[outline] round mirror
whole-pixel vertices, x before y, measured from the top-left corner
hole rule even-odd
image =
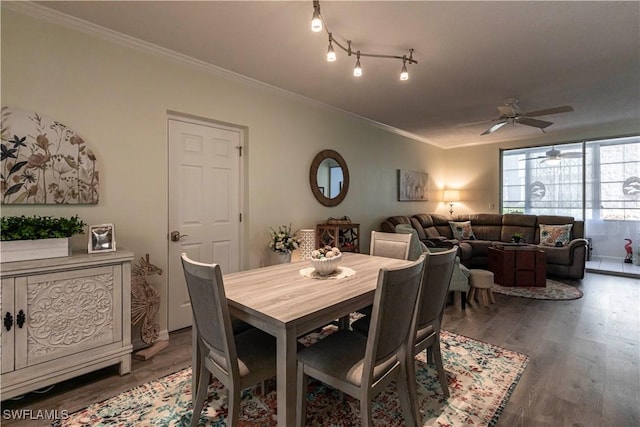
[[[322,205],[331,207],[337,205],[343,201],[348,191],[349,185],[349,172],[345,161],[341,155],[335,151],[331,150],[323,150],[315,156],[311,165],[309,178],[310,182],[310,186],[315,197]]]

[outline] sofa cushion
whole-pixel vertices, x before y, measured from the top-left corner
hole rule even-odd
[[[547,246],[564,246],[568,245],[571,239],[571,229],[574,224],[555,225],[539,224],[540,232],[540,245]]]
[[[516,233],[521,233],[525,242],[528,243],[533,243],[536,239],[536,233],[538,232],[537,221],[537,215],[517,214],[504,214],[503,217],[500,241],[505,242],[510,242]]]
[[[457,217],[458,221],[465,219],[471,221],[473,228],[475,238],[481,240],[500,241],[501,237],[502,223],[502,215],[498,214],[488,214],[477,214],[461,215]]]
[[[572,253],[564,247],[539,246],[545,252],[546,256],[546,264],[564,265],[566,266],[572,264],[571,255]]]
[[[454,239],[461,240],[474,240],[475,236],[471,225],[471,221],[462,221],[458,222],[454,221],[449,221],[449,225],[450,225],[453,236]]]

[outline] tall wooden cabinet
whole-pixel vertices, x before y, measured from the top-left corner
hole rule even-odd
[[[2,323],[0,335],[1,349],[1,399],[3,400],[108,366],[118,364],[121,376],[131,371],[131,263],[134,253],[120,250],[116,252],[101,254],[77,254],[69,257],[2,263],[0,273],[1,281],[0,304]]]

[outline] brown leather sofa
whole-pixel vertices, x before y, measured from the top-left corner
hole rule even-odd
[[[487,269],[488,261],[488,248],[495,242],[509,243],[515,233],[521,233],[526,243],[538,245],[546,253],[547,275],[561,278],[582,279],[584,276],[587,251],[587,241],[584,237],[584,223],[568,216],[527,215],[519,214],[470,214],[451,217],[435,214],[419,214],[411,216],[391,216],[381,223],[381,231],[394,232],[397,224],[409,224],[416,230],[421,241],[430,246],[447,246],[453,244],[459,246],[460,261],[467,267]],[[559,247],[540,245],[540,224],[553,225],[573,224],[570,241],[566,246]],[[475,239],[459,240],[455,239],[449,221],[470,221]]]

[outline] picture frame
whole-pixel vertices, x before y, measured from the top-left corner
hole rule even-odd
[[[114,224],[101,224],[99,225],[93,225],[89,226],[88,247],[88,253],[94,253],[111,252],[116,251],[116,246]]]
[[[413,171],[398,169],[398,201],[428,201],[428,173],[416,171]]]

